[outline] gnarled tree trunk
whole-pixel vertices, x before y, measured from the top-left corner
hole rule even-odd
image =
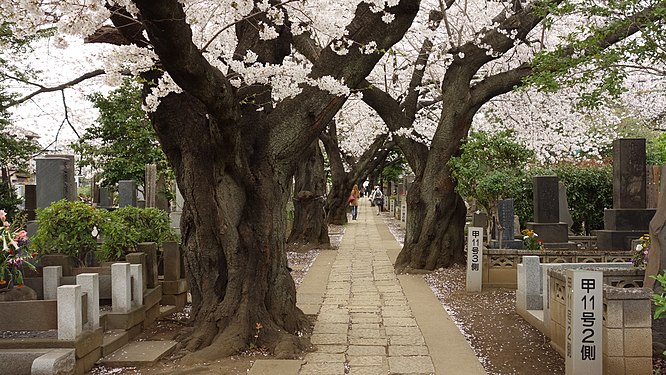
[[[403,249],[400,252],[395,264],[396,271],[400,273],[412,273],[418,270],[424,270],[428,271],[458,263],[464,262],[464,246],[462,233],[464,232],[466,209],[464,202],[460,196],[453,190],[454,186],[451,179],[442,179],[432,178],[437,176],[425,176],[416,179],[411,186],[407,195],[407,225]],[[434,186],[435,180],[441,180],[440,185]]]
[[[295,305],[295,286],[287,267],[284,243],[286,224],[285,208],[288,197],[288,183],[280,172],[265,162],[254,165],[252,177],[238,174],[238,154],[218,151],[230,148],[225,142],[238,136],[232,127],[229,134],[211,134],[206,130],[210,125],[205,110],[197,100],[186,94],[172,94],[165,98],[152,118],[165,151],[174,167],[179,188],[184,198],[184,206],[181,226],[185,263],[193,302],[192,318],[197,324],[186,334],[185,349],[198,351],[195,359],[206,360],[234,354],[247,348],[247,342],[266,347],[279,356],[290,357],[307,348],[310,342],[298,338],[311,327],[304,314]],[[185,136],[190,132],[201,135],[196,138]],[[188,128],[181,127],[183,123],[189,123]]]
[[[324,161],[319,142],[315,141],[302,157],[295,173],[294,190],[294,219],[291,231],[287,240],[288,249],[294,251],[307,251],[314,248],[327,248],[331,245],[328,235],[328,228],[325,218],[324,208],[325,202],[325,180]]]
[[[237,353],[252,345],[265,347],[279,357],[293,357],[308,347],[308,340],[300,338],[310,328],[305,315],[297,308],[294,282],[288,271],[285,249],[286,205],[289,195],[289,182],[305,149],[314,142],[347,98],[315,85],[301,84],[299,93],[278,102],[273,100],[270,78],[263,83],[242,81],[245,77],[232,69],[229,61],[223,61],[224,69],[216,63],[230,56],[245,67],[256,64],[279,65],[291,54],[296,40],[308,35],[291,35],[290,20],[282,18],[279,24],[263,7],[264,3],[257,1],[250,15],[233,24],[235,46],[230,48],[225,44],[218,59],[211,63],[196,43],[183,4],[176,0],[133,0],[140,13],[140,22],[126,12],[113,13],[112,19],[118,31],[138,45],[150,45],[159,58],[160,66],[182,90],[182,94],[170,94],[162,99],[151,119],[169,161],[173,166],[184,203],[181,230],[189,284],[193,298],[192,315],[194,326],[180,337],[185,348],[194,351],[192,359],[210,360]],[[370,73],[385,51],[400,40],[411,24],[419,9],[419,0],[400,0],[398,4],[386,9],[396,17],[389,25],[384,22],[382,13],[372,12],[368,3],[359,3],[345,33],[359,45],[376,42],[378,52],[370,55],[353,48],[343,57],[330,48],[323,48],[313,62],[309,77],[313,81],[328,77],[355,87]],[[275,38],[265,38],[260,35],[266,24],[276,33]],[[269,1],[279,14],[287,14],[283,2]],[[243,61],[251,54],[255,62]]]

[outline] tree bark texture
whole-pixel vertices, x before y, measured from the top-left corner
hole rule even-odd
[[[294,282],[288,270],[285,247],[286,207],[290,191],[290,182],[299,160],[343,104],[346,98],[311,85],[303,85],[301,94],[275,104],[271,99],[271,88],[266,85],[243,85],[235,89],[225,73],[209,63],[192,40],[192,31],[187,23],[182,4],[176,0],[135,0],[148,39],[160,59],[161,66],[184,91],[180,94],[170,94],[162,100],[152,120],[163,148],[174,169],[177,182],[184,199],[181,229],[186,268],[193,301],[192,314],[193,327],[180,337],[184,348],[195,352],[189,357],[195,360],[209,360],[237,353],[251,346],[265,347],[279,357],[294,357],[309,346],[308,340],[300,338],[311,328],[303,312],[297,308]],[[360,46],[375,41],[379,51],[389,50],[407,31],[419,8],[419,0],[402,0],[398,5],[387,10],[396,15],[391,25],[383,22],[382,15],[371,11],[368,4],[360,3],[346,31]],[[275,40],[262,40],[259,35],[261,23],[273,23],[266,13],[255,7],[253,15],[235,24],[237,43],[234,54],[240,61],[250,49],[257,55],[259,63],[278,64],[291,52],[292,39],[287,25],[274,25],[279,35]],[[330,48],[324,48],[311,70],[312,79],[329,76],[355,87],[366,77],[381,57],[381,53],[367,55],[354,48],[345,56],[339,56]]]
[[[324,160],[318,140],[313,143],[302,157],[294,176],[294,221],[287,242],[288,250],[297,251],[307,251],[314,248],[329,248],[330,242],[324,209],[325,203],[325,181]]]
[[[195,358],[207,360],[236,353],[247,348],[249,343],[271,349],[279,356],[289,356],[308,347],[308,341],[298,338],[311,327],[304,314],[295,305],[295,286],[287,267],[284,243],[286,216],[281,212],[275,212],[274,207],[285,208],[289,190],[288,181],[278,176],[267,166],[253,168],[251,176],[238,174],[237,154],[218,151],[227,148],[224,140],[236,138],[239,134],[210,134],[205,108],[194,98],[186,94],[170,94],[152,117],[160,140],[176,172],[177,183],[184,198],[183,218],[181,223],[182,241],[188,278],[193,301],[192,318],[195,324],[184,341],[185,350],[198,351]],[[200,135],[196,138],[186,136],[189,131]],[[187,129],[180,125],[185,122],[190,125]]]

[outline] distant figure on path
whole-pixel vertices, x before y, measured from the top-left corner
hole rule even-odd
[[[384,196],[380,186],[378,184],[373,191],[370,196],[370,200],[378,209],[377,215],[379,215],[382,211],[383,206],[384,202]]]
[[[358,212],[358,207],[360,196],[360,192],[357,184],[356,183],[353,187],[349,197],[348,200],[351,207],[352,220],[357,220]]]

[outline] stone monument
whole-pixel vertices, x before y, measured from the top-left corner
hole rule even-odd
[[[559,185],[557,176],[535,176],[533,179],[533,188],[534,222],[527,222],[527,228],[533,230],[544,243],[544,247],[548,248],[565,249],[576,249],[576,244],[568,241],[568,224],[560,221]]]
[[[137,207],[137,186],[135,180],[120,180],[118,183],[118,198],[119,207],[132,206]]]
[[[647,208],[646,163],[646,144],[645,139],[618,139],[613,142],[613,208],[604,210],[604,230],[596,230],[597,242],[597,247],[602,250],[616,249],[621,250],[629,250],[631,246],[631,240],[636,239],[648,232],[650,221],[654,215],[656,210]]]
[[[491,240],[490,247],[495,248],[504,248],[521,249],[523,245],[522,240],[516,240],[514,234],[514,199],[503,199],[497,201],[497,220],[494,226],[494,240]]]

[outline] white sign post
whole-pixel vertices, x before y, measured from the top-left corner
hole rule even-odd
[[[565,375],[602,375],[602,334],[603,300],[603,273],[599,271],[566,270],[567,282],[566,309],[567,307],[566,324]]]
[[[483,242],[483,228],[479,227],[469,227],[468,230],[467,262],[466,283],[466,290],[469,292],[480,292],[482,289],[482,264]]]

